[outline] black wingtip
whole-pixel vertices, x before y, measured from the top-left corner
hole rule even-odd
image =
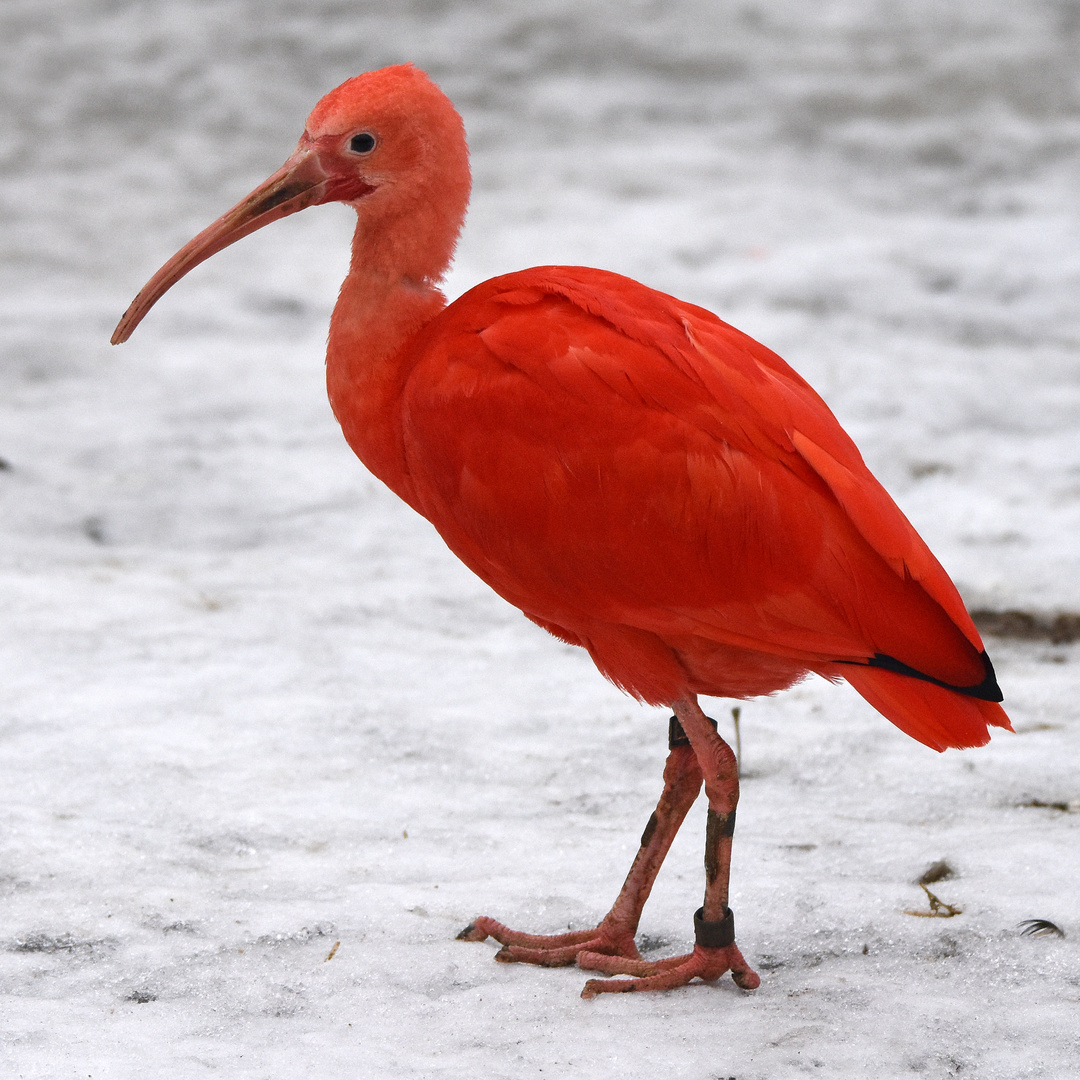
[[[867,665],[880,668],[925,681],[970,697],[995,703],[1003,701],[1003,695],[998,684],[993,666],[987,653],[983,651],[980,656],[984,666],[985,676],[981,683],[970,686],[960,686],[948,683],[919,671],[889,655],[878,653],[867,661]]]

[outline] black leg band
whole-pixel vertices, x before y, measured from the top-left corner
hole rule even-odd
[[[703,908],[699,908],[694,916],[695,938],[697,944],[704,947],[717,948],[731,946],[735,942],[734,921],[733,912],[729,907],[721,920],[707,921],[703,918]]]
[[[683,729],[677,717],[673,714],[669,720],[669,732],[668,741],[670,750],[683,746],[689,746],[690,742]],[[717,728],[717,721],[709,717],[706,718],[716,731]]]

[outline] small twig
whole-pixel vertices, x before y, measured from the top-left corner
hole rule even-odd
[[[921,882],[920,886],[927,895],[929,906],[929,911],[919,911],[911,909],[905,909],[904,914],[917,917],[936,918],[950,918],[962,913],[962,909],[942,901]]]
[[[340,946],[341,942],[337,940],[333,945],[331,949],[324,962],[328,962],[332,960],[337,951]]]
[[[1065,813],[1075,813],[1080,811],[1080,800],[1060,801],[1049,801],[1036,798],[1029,798],[1028,800],[1018,803],[1017,806],[1021,808],[1044,808],[1051,809]]]
[[[741,707],[736,706],[731,709],[733,719],[735,739],[735,750],[737,766],[737,773],[741,778],[741,738],[740,725]]]

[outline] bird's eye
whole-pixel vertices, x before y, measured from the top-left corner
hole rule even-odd
[[[375,136],[367,132],[362,132],[355,135],[351,138],[349,146],[351,151],[358,154],[368,154],[375,148],[376,142]]]

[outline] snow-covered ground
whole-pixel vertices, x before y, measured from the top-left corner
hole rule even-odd
[[[122,350],[107,337],[135,291],[171,252],[285,159],[319,95],[354,72],[409,59],[430,70],[461,107],[471,136],[477,189],[449,292],[509,269],[549,262],[600,264],[710,307],[780,351],[823,393],[975,607],[1051,614],[1080,608],[1080,5],[1070,0],[588,0],[382,0],[6,0],[0,8],[0,739],[0,1063],[13,1078],[598,1077],[769,1080],[791,1076],[1058,1078],[1080,1075],[1080,831],[1076,681],[1080,645],[989,640],[1016,729],[982,750],[936,756],[893,729],[850,691],[816,682],[743,707],[744,783],[732,880],[742,948],[764,977],[754,995],[720,984],[581,1002],[582,972],[495,965],[491,947],[453,939],[480,912],[537,932],[593,924],[614,897],[659,790],[667,719],[607,686],[584,656],[544,635],[458,566],[429,527],[370,478],[343,446],[320,385],[325,324],[348,257],[349,211],[310,209],[223,252],[174,289]],[[641,927],[654,954],[686,949],[702,888],[703,809],[697,806],[671,854]],[[947,921],[904,914],[926,903],[914,880],[938,858],[956,871],[933,889],[963,913]],[[1021,937],[1018,922],[1051,918],[1068,937]],[[730,703],[709,702],[727,732]]]

